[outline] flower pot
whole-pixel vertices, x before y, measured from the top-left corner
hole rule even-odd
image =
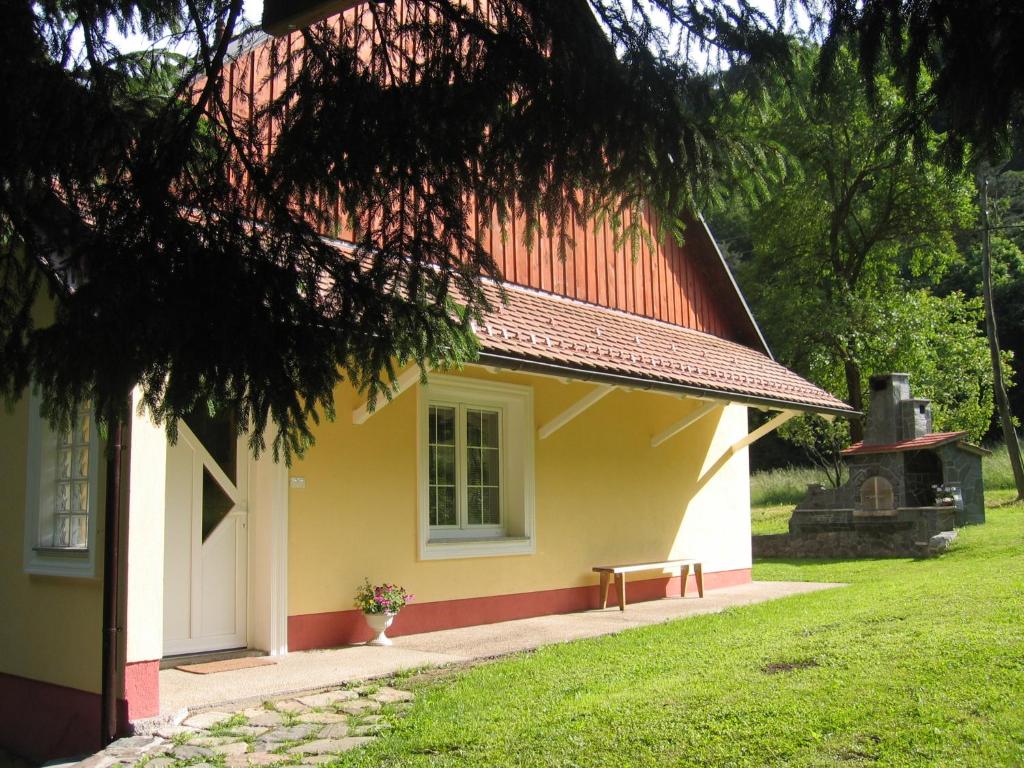
[[[392,645],[391,639],[387,638],[385,633],[391,625],[396,617],[397,613],[368,613],[364,612],[364,617],[371,630],[376,633],[376,637],[369,641],[366,645],[381,646],[388,646]]]

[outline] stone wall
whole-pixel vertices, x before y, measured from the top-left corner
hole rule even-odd
[[[956,510],[952,507],[931,507],[900,508],[891,512],[870,514],[849,509],[813,510],[795,509],[789,521],[789,532],[795,537],[834,532],[845,532],[855,535],[878,537],[906,538],[913,542],[925,542],[932,536],[942,531],[953,529],[959,522],[956,518]]]
[[[985,523],[984,490],[982,463],[982,456],[962,449],[955,444],[941,446],[939,453],[942,460],[944,473],[943,482],[960,483],[965,508],[958,516],[957,525]]]
[[[827,531],[798,535],[782,534],[752,536],[752,556],[757,559],[768,558],[799,559],[811,558],[836,559],[883,557],[921,557],[934,554],[935,550],[928,542],[918,543],[913,535],[895,535],[891,534],[849,530],[845,531]]]

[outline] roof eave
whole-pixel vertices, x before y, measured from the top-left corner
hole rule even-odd
[[[478,363],[508,370],[656,391],[727,401],[764,409],[787,410],[848,418],[858,417],[862,414],[849,408],[845,409],[801,402],[683,384],[657,379],[617,373],[490,352],[480,351]]]
[[[979,456],[991,455],[991,451],[983,447],[967,442],[965,438],[966,432],[953,433],[949,438],[922,445],[916,445],[911,441],[904,441],[904,444],[872,445],[865,446],[860,445],[842,450],[840,454],[844,456],[871,455],[890,453],[908,452],[918,450],[932,450],[954,444],[961,449]]]
[[[993,451],[978,445],[964,441],[960,441],[958,445],[961,449],[979,456],[984,456],[991,455]]]

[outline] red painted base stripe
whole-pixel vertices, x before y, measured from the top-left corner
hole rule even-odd
[[[16,754],[37,762],[44,762],[51,759],[92,753],[99,749],[101,698],[99,694],[7,674],[0,673],[0,746]]]
[[[159,691],[159,675],[160,661],[156,660],[126,663],[125,674],[125,694],[127,715],[128,721],[157,716],[160,710]]]
[[[389,636],[396,636],[592,609],[599,606],[599,586],[593,585],[525,593],[435,602],[410,605],[403,609],[388,632]],[[371,639],[372,635],[358,610],[288,616],[288,646],[291,651],[325,648],[361,642]],[[679,595],[680,577],[663,577],[654,579],[627,581],[627,603],[652,600]],[[713,589],[750,583],[751,569],[730,570],[704,574],[705,589]],[[695,580],[691,574],[686,594],[696,594]],[[618,604],[613,585],[609,595],[609,605]]]

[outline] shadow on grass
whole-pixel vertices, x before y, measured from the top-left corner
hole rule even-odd
[[[1019,497],[1013,496],[1008,499],[996,502],[989,502],[987,505],[988,508],[1000,508],[1018,505],[1022,502],[1024,502],[1024,497]]]

